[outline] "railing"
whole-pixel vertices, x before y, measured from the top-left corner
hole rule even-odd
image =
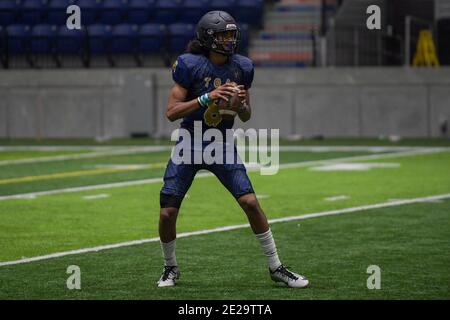
[[[322,47],[322,53],[326,58],[325,60],[327,65],[336,66],[371,66],[394,65],[401,65],[403,61],[403,52],[404,50],[402,37],[393,35],[390,31],[376,30],[369,30],[364,27],[358,26],[339,26],[341,27],[332,26],[326,36],[326,45]]]

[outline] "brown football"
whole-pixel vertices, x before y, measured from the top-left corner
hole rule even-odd
[[[235,94],[233,96],[229,97],[228,101],[221,99],[219,99],[218,104],[219,108],[219,112],[224,120],[232,120],[237,114],[238,107],[240,102],[238,94],[239,90],[237,89]]]

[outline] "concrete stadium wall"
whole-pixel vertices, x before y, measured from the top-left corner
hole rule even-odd
[[[116,137],[125,137],[135,132],[143,132],[152,133],[154,125],[152,115],[153,96],[155,80],[153,74],[143,70],[132,71],[108,70],[88,71],[84,70],[22,71],[15,70],[0,73],[0,136],[15,138],[33,137],[44,138],[77,137],[97,137],[101,138]]]
[[[327,137],[376,137],[382,135],[398,135],[404,137],[435,137],[440,135],[439,126],[443,120],[450,121],[450,68],[429,69],[378,68],[274,69],[256,69],[254,85],[251,90],[252,119],[244,124],[237,119],[235,128],[278,128],[282,137],[299,135],[306,137],[321,135]],[[168,93],[172,83],[170,69],[106,69],[100,70],[22,70],[1,71],[0,76],[0,137],[18,138],[23,137],[53,138],[80,137],[112,138],[143,134],[156,137],[167,137],[179,125],[179,121],[171,123],[164,117]]]

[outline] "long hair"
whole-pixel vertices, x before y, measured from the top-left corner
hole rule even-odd
[[[201,54],[206,56],[207,58],[209,55],[209,50],[202,45],[199,40],[195,39],[189,42],[187,46],[187,52],[193,54]]]

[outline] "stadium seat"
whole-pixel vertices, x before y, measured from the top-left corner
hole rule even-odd
[[[2,26],[0,24],[0,60],[2,59],[6,52],[6,40],[7,42],[6,33],[6,29]]]
[[[105,54],[109,52],[109,42],[111,38],[111,26],[108,25],[98,24],[88,26],[87,30],[88,36],[88,52],[95,55]]]
[[[118,54],[135,53],[137,48],[138,34],[138,25],[120,24],[113,27],[112,32],[112,36],[110,46],[110,53],[114,54]]]
[[[210,5],[210,10],[218,10],[225,11],[230,14],[234,16],[236,9],[236,0],[211,0]]]
[[[4,45],[5,47],[4,43],[6,40],[6,29],[2,26],[0,24],[0,55],[2,54],[4,50]]]
[[[50,54],[54,53],[54,49],[55,39],[57,34],[57,30],[56,26],[52,25],[44,24],[39,24],[34,26],[31,32],[31,42],[30,49],[31,53],[36,54]]]
[[[242,53],[246,53],[249,45],[249,28],[247,24],[239,24],[240,32],[241,30],[241,35],[240,42],[238,47],[239,49],[238,51]]]
[[[82,25],[87,25],[87,26],[91,25],[99,23],[98,22],[98,15],[100,8],[100,4],[102,3],[98,0],[78,0],[77,3],[81,10],[82,15],[81,18]]]
[[[200,19],[206,12],[210,11],[210,0],[185,0],[182,6],[182,10],[178,22],[196,24]]]
[[[5,26],[10,25],[15,23],[19,5],[20,2],[11,0],[12,1],[0,1],[0,26]]]
[[[26,25],[10,25],[6,28],[7,38],[7,45],[8,53],[12,55],[23,54],[28,52],[30,37],[30,27]]]
[[[112,25],[123,23],[126,17],[127,4],[126,0],[104,0],[101,7],[99,19],[100,23]]]
[[[67,8],[71,5],[75,4],[75,0],[53,0],[49,3],[48,8],[48,12],[46,22],[50,24],[55,24],[60,25],[65,24],[66,21],[69,16],[66,12]]]
[[[20,7],[20,13],[18,19],[19,23],[33,25],[38,24],[44,21],[47,7],[47,0],[23,0],[23,1]]]
[[[186,50],[188,42],[195,38],[195,28],[193,24],[188,24],[177,23],[169,25],[169,40],[170,38],[169,45],[169,50],[171,53],[178,54],[182,53]]]
[[[182,3],[182,0],[159,0],[156,2],[155,19],[155,23],[170,24],[177,22],[179,18],[179,14]]]
[[[253,26],[258,27],[262,25],[262,19],[264,3],[263,0],[237,0],[236,4],[239,9],[235,11],[234,18],[239,22],[248,24]]]
[[[156,0],[130,0],[128,8],[128,20],[127,18],[128,23],[141,25],[142,24],[147,24],[151,22],[154,14]]]
[[[84,29],[78,30],[75,29],[73,30],[68,29],[66,26],[61,26],[58,32],[55,49],[58,54],[78,54],[82,52],[85,48],[86,34]]]
[[[153,53],[157,53],[163,51],[165,47],[165,39],[167,38],[166,29],[165,25],[157,24],[145,24],[140,27],[139,32],[139,41],[138,48],[140,53],[146,54]]]

